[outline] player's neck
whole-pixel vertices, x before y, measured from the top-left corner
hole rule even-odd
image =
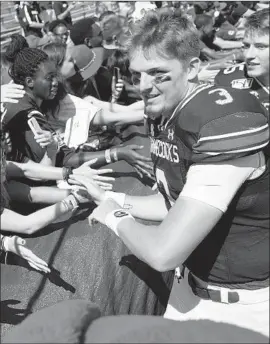
[[[261,84],[267,88],[269,88],[269,75],[266,75],[262,76],[256,78],[260,81]]]

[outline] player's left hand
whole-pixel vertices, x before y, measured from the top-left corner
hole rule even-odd
[[[103,201],[102,201],[97,208],[95,208],[91,215],[90,215],[88,219],[90,225],[93,225],[96,221],[105,225],[105,220],[107,215],[111,212],[120,208],[121,208],[117,202],[115,200],[111,199],[107,199]]]

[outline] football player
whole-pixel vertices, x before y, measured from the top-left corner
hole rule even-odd
[[[88,190],[98,206],[90,216],[90,221],[99,221],[115,232],[135,255],[158,271],[177,270],[165,317],[177,320],[197,319],[201,318],[230,323],[263,333],[268,335],[269,309],[269,169],[262,150],[269,142],[269,131],[266,110],[254,96],[236,89],[199,84],[197,76],[199,69],[199,40],[197,32],[192,23],[171,13],[147,12],[137,26],[131,41],[130,64],[134,84],[138,86],[143,100],[147,126],[151,142],[151,152],[159,193],[145,197],[128,196],[122,193],[102,191],[86,178],[76,177]],[[146,226],[136,221],[134,217],[147,220],[160,221],[160,224]]]
[[[245,26],[245,33],[243,43],[243,50],[245,62],[222,70],[216,75],[215,82],[217,85],[228,86],[238,89],[248,90],[248,91],[256,96],[265,107],[269,110],[269,8],[256,12],[246,19]]]

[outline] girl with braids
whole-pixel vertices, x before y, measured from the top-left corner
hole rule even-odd
[[[10,134],[12,145],[11,160],[21,162],[28,158],[36,162],[41,162],[45,164],[54,164],[55,144],[54,137],[55,133],[49,125],[45,114],[41,112],[41,108],[43,101],[55,100],[56,104],[59,99],[56,97],[58,93],[59,77],[55,63],[49,59],[47,54],[39,49],[27,48],[24,38],[19,35],[14,35],[5,53],[5,57],[11,63],[10,74],[14,82],[25,86],[26,95],[20,100],[19,104],[7,104],[7,111],[3,121],[5,128]],[[98,159],[95,166],[101,166],[119,160],[125,160],[132,165],[139,169],[150,168],[145,162],[150,161],[150,159],[142,156],[136,151],[141,148],[135,145],[115,147],[111,150],[92,152],[82,152],[76,153],[74,149],[70,149],[61,141],[56,154],[56,161],[57,165],[76,166],[91,159]],[[32,116],[36,118],[39,124],[42,129],[51,133],[50,138],[48,135],[47,147],[42,147],[37,143],[33,134],[28,125],[27,121]],[[41,132],[45,138],[47,133]]]
[[[58,195],[59,201],[55,204],[37,211],[27,216],[22,215],[10,209],[10,202],[15,194],[21,197],[26,187],[22,192],[21,187],[23,184],[17,183],[15,193],[14,190],[9,194],[12,188],[8,182],[7,184],[7,179],[11,177],[35,177],[51,179],[61,179],[64,171],[60,168],[45,166],[41,169],[41,165],[30,161],[26,163],[22,164],[6,161],[6,139],[4,131],[2,129],[2,120],[1,123],[0,132],[1,146],[0,155],[1,179],[0,207],[1,229],[0,246],[1,254],[5,252],[5,263],[7,260],[9,251],[17,255],[26,260],[31,267],[39,271],[46,273],[50,273],[50,269],[45,261],[41,259],[25,246],[26,241],[16,234],[29,235],[35,233],[61,216],[70,213],[81,203],[88,200],[79,191],[61,190],[56,190]],[[1,119],[5,115],[7,103],[17,104],[24,95],[23,85],[11,84],[1,86]],[[73,171],[75,173],[90,175],[101,185],[107,189],[103,178],[107,181],[109,177],[98,176],[98,174],[112,172],[112,170],[95,171],[85,165]],[[36,189],[35,195],[39,195],[41,202],[45,202],[44,197],[46,191],[56,197],[56,194],[52,192],[52,188],[46,188],[30,188],[30,197],[34,199],[33,189]],[[15,235],[10,236],[11,232]],[[90,161],[87,165],[91,165]]]

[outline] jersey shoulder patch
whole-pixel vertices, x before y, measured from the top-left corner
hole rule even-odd
[[[221,69],[217,75],[216,76],[214,82],[216,85],[233,87],[234,88],[243,90],[244,89],[249,89],[251,88],[254,81],[254,79],[250,77],[247,76],[246,71],[245,65],[246,64],[242,63],[227,68],[225,69]]]

